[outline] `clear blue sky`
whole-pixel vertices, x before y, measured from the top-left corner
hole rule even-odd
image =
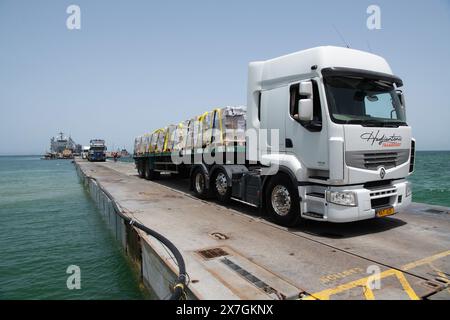
[[[131,148],[134,136],[172,122],[185,119],[216,106],[246,103],[246,74],[248,61],[266,59],[318,45],[343,45],[333,27],[334,23],[353,48],[371,51],[386,58],[396,74],[404,78],[408,117],[420,150],[450,149],[450,4],[449,0],[421,1],[224,1],[201,0],[179,1],[98,1],[65,0],[44,1],[0,0],[0,154],[40,154],[48,148],[49,138],[61,130],[70,134],[78,143],[85,144],[93,137],[105,138],[110,146]],[[371,3],[381,6],[382,29],[371,31],[366,28],[366,9]],[[70,31],[66,28],[67,8],[71,3],[81,6],[81,30]]]

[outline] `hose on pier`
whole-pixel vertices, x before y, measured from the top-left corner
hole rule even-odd
[[[131,218],[125,215],[122,211],[114,201],[112,201],[113,198],[110,193],[101,186],[95,178],[89,177],[90,179],[95,181],[100,188],[112,202],[112,203],[115,208],[118,215],[128,223],[133,226],[145,232],[159,241],[172,253],[175,259],[178,266],[179,270],[178,276],[173,286],[172,293],[168,300],[181,300],[186,298],[186,289],[188,285],[188,280],[189,278],[186,271],[185,262],[180,252],[176,246],[172,242],[162,235]]]
[[[172,242],[162,235],[155,231],[147,227],[127,216],[126,216],[119,211],[118,213],[120,217],[124,219],[128,223],[133,226],[145,232],[159,241],[169,249],[172,253],[177,263],[179,270],[178,278],[175,282],[171,296],[170,295],[169,300],[178,300],[185,299],[185,289],[187,286],[187,281],[188,277],[186,271],[185,262],[181,254],[177,248]]]

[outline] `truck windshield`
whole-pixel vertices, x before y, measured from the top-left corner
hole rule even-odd
[[[333,121],[338,123],[355,124],[360,124],[366,126],[395,126],[406,125],[405,111],[401,103],[393,84],[385,81],[360,78],[346,77],[340,77],[336,76],[325,78],[326,91],[330,114]]]

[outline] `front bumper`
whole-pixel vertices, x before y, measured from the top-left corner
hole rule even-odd
[[[393,207],[396,214],[397,213],[411,204],[412,194],[406,195],[408,182],[405,180],[393,181],[390,185],[376,188],[366,188],[362,186],[352,186],[330,187],[326,190],[333,191],[351,191],[355,193],[357,201],[355,206],[345,206],[332,203],[327,201],[325,197],[320,199],[308,196],[308,192],[302,189],[304,196],[301,206],[302,210],[302,216],[307,219],[334,222],[339,223],[356,221],[374,218],[376,217],[376,209],[386,207]]]

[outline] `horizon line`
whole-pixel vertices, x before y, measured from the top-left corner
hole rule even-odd
[[[42,156],[45,154],[17,154],[9,153],[1,154],[0,152],[0,156],[2,157],[11,156]],[[449,150],[416,150],[416,152],[450,152],[450,148]]]

